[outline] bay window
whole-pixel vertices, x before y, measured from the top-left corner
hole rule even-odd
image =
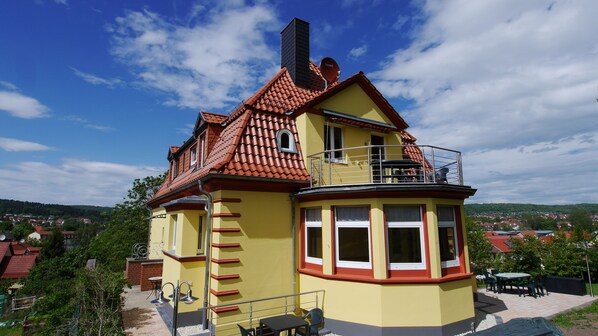
[[[306,252],[305,261],[310,263],[322,265],[322,233],[321,208],[311,208],[309,209],[305,209],[305,250]]]
[[[450,267],[459,266],[458,251],[458,245],[456,225],[454,208],[450,206],[439,206],[437,209],[438,224],[439,244],[440,253],[442,265],[443,268]]]
[[[387,223],[389,269],[394,270],[421,270],[426,268],[424,237],[422,214],[422,210],[420,206],[388,206],[384,209]]]
[[[336,207],[335,210],[336,262],[337,266],[341,267],[354,268],[371,269],[370,242],[370,230],[369,207]]]

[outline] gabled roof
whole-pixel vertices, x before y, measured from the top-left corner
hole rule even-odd
[[[36,263],[37,255],[23,255],[21,256],[13,256],[9,257],[9,261],[1,275],[0,278],[26,278],[29,273],[31,269]]]

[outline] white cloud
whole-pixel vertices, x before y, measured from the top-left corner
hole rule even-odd
[[[95,124],[90,122],[85,118],[73,115],[69,115],[61,119],[65,120],[73,122],[73,123],[81,125],[87,128],[89,128],[97,130],[104,132],[114,131],[114,128],[112,127],[101,125]]]
[[[186,108],[222,109],[236,105],[241,99],[248,98],[242,94],[256,90],[259,84],[254,81],[278,61],[277,55],[266,43],[265,38],[267,34],[278,30],[280,26],[271,7],[263,3],[245,7],[242,3],[232,2],[218,2],[210,11],[204,11],[199,8],[193,12],[193,25],[189,26],[178,25],[150,11],[136,12],[127,12],[125,16],[117,18],[114,24],[108,28],[112,35],[112,54],[118,59],[131,67],[141,85],[164,92],[170,95],[165,104]]]
[[[122,201],[135,178],[142,178],[146,176],[154,176],[162,173],[166,169],[161,167],[133,166],[106,162],[88,161],[73,159],[65,159],[60,164],[54,165],[46,163],[29,161],[6,165],[0,169],[0,198],[23,200],[45,203],[68,204],[83,204],[107,206],[111,206]]]
[[[115,78],[106,79],[92,74],[83,72],[71,66],[71,69],[77,76],[81,78],[85,81],[91,84],[96,85],[101,85],[106,86],[110,89],[123,84],[122,80]]]
[[[0,137],[0,148],[8,152],[12,152],[35,151],[47,151],[52,150],[52,148],[38,143],[25,141],[11,138]]]
[[[555,188],[551,174],[545,173],[562,164],[563,160],[554,160],[550,151],[514,155],[519,148],[544,148],[552,142],[573,146],[570,150],[579,148],[576,142],[566,140],[594,132],[598,121],[596,98],[598,94],[598,30],[595,19],[598,15],[598,3],[587,1],[468,1],[456,0],[452,1],[429,1],[424,4],[423,13],[427,19],[418,30],[412,45],[391,55],[376,73],[372,74],[378,88],[387,96],[411,99],[416,104],[412,110],[401,112],[413,126],[410,131],[418,137],[418,142],[463,150],[469,170],[465,171],[466,179],[475,187],[488,186],[479,192],[488,201],[500,199],[523,198],[537,189],[553,195],[555,202],[566,202],[567,197],[583,201],[582,197],[575,197],[575,188],[586,190],[585,184],[576,183],[572,180],[557,179],[562,184]],[[530,167],[530,156],[540,163],[524,183],[517,174],[498,176],[487,186],[479,173],[498,163],[490,158],[490,154],[507,161],[503,164],[514,167]],[[598,162],[595,155],[589,157],[578,173],[580,177],[588,177]],[[479,157],[483,152],[485,160],[473,165],[467,161],[470,156]],[[563,199],[556,194],[556,190],[563,191]],[[528,198],[527,202],[537,202],[535,198]],[[562,189],[568,189],[573,192],[565,193]],[[468,172],[473,178],[467,179]]]
[[[11,88],[11,91],[0,91],[0,111],[4,111],[15,117],[26,119],[30,119],[43,117],[47,115],[50,109],[34,98],[26,96],[18,92],[14,91],[15,87],[8,86],[9,83],[3,82],[3,86],[6,87]]]
[[[367,45],[362,45],[364,46],[354,48],[350,50],[349,54],[349,58],[357,59],[364,55],[367,51]]]
[[[68,1],[66,0],[54,0],[55,3],[67,6],[68,5]]]

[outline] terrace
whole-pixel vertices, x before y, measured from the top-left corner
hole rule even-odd
[[[390,184],[394,185],[409,184],[423,185],[438,184],[463,185],[463,178],[461,156],[460,152],[449,149],[426,145],[370,145],[366,146],[345,148],[329,150],[308,156],[308,169],[312,178],[311,183],[312,188],[323,187],[374,184]]]

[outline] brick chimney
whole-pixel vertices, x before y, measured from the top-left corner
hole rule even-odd
[[[281,32],[281,68],[286,67],[296,85],[306,87],[310,87],[309,55],[310,57],[309,42],[309,23],[295,17]]]

